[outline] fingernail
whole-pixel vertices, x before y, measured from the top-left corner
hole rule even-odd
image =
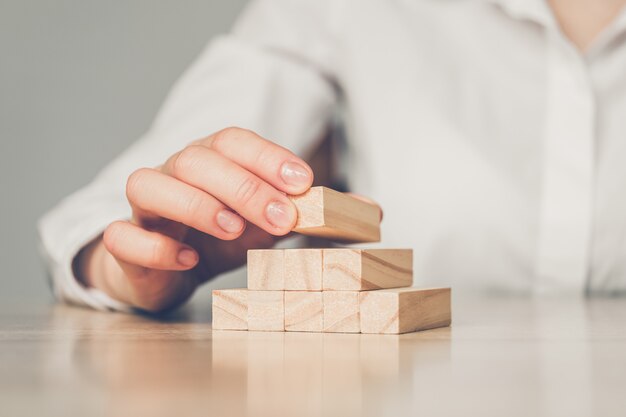
[[[216,217],[216,221],[219,227],[224,231],[228,233],[238,233],[242,230],[244,226],[244,222],[242,218],[236,214],[231,211],[227,210],[222,210],[218,212]]]
[[[285,162],[281,168],[281,177],[286,184],[295,186],[308,185],[310,182],[310,173],[305,167],[298,163],[292,162]]]
[[[269,204],[266,208],[266,217],[269,222],[274,226],[280,228],[286,228],[290,227],[294,224],[295,220],[295,209],[282,202],[278,201],[274,201]]]
[[[197,263],[198,259],[196,254],[193,250],[184,248],[186,249],[184,249],[180,250],[177,257],[178,262],[182,265],[188,267],[194,266]]]

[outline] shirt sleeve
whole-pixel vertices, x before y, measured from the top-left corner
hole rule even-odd
[[[252,2],[238,19],[231,33],[215,38],[174,86],[148,132],[101,171],[91,183],[63,200],[39,221],[41,250],[47,265],[54,293],[59,300],[106,310],[127,310],[131,308],[95,289],[82,286],[74,276],[72,264],[77,253],[92,240],[100,236],[107,225],[116,220],[130,218],[131,212],[125,197],[125,182],[130,173],[139,168],[157,166],[189,142],[229,126],[237,126],[250,129],[300,155],[322,137],[332,115],[337,99],[332,62],[332,1],[286,0],[263,0]]]

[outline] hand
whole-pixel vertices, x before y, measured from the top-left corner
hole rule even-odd
[[[188,299],[199,284],[222,272],[245,263],[247,249],[271,247],[279,237],[289,233],[297,220],[296,208],[285,194],[301,194],[309,189],[313,181],[313,172],[305,162],[289,151],[247,130],[236,128],[228,128],[195,142],[173,155],[160,167],[155,169],[141,168],[128,177],[127,196],[134,215],[130,221],[117,221],[108,226],[102,238],[94,242],[82,251],[77,260],[77,272],[85,284],[98,288],[116,299],[146,310],[155,312],[176,307]]]

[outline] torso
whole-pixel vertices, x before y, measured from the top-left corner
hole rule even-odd
[[[552,44],[555,31],[526,17],[510,15],[489,1],[465,1],[453,2],[397,0],[394,7],[382,1],[359,2],[351,10],[351,18],[345,22],[338,63],[339,79],[346,96],[348,129],[354,155],[351,180],[356,190],[370,195],[397,212],[386,211],[383,230],[385,246],[410,246],[416,250],[416,282],[449,283],[538,292],[554,284],[558,288],[564,283],[537,277],[538,252],[542,237],[542,188],[545,182],[544,149],[551,135],[568,137],[568,127],[558,123],[560,104],[549,102],[556,70],[548,70],[555,58],[575,80],[584,72],[585,82],[563,95],[561,89],[556,93],[566,105],[590,94],[593,107],[580,113],[578,107],[567,108],[566,117],[590,122],[595,131],[580,139],[597,148],[597,155],[588,154],[596,165],[593,190],[594,200],[580,200],[594,206],[587,220],[590,225],[588,264],[591,276],[589,283],[572,284],[582,290],[585,285],[605,289],[626,288],[620,273],[626,269],[626,256],[621,256],[620,239],[626,240],[626,217],[616,213],[626,209],[626,200],[614,194],[614,190],[626,190],[626,172],[616,158],[626,154],[626,116],[626,63],[626,48],[618,49],[589,63],[560,43]],[[569,270],[558,279],[568,281]],[[563,214],[575,207],[565,204]]]

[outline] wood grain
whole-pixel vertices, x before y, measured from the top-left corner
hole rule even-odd
[[[448,326],[451,322],[451,309],[450,288],[417,289],[413,288],[398,288],[359,292],[360,314],[360,329],[362,333],[374,333],[397,334]]]
[[[324,187],[312,187],[309,191],[301,195],[290,197],[295,205],[298,212],[298,219],[294,231],[305,235],[321,237],[333,240],[347,242],[380,242],[380,207],[370,204],[349,195]]]
[[[300,291],[286,291],[284,296],[285,298],[285,331],[320,332],[323,330],[323,301],[322,292]]]
[[[342,248],[338,249],[324,249],[323,256],[323,289],[336,291],[345,290],[359,291],[389,288],[407,287],[413,284],[412,263],[413,255],[411,249],[351,249]]]
[[[247,316],[248,312],[247,297],[247,289],[225,289],[223,290],[212,290],[212,325],[213,329],[231,330],[248,330],[248,325]]]
[[[284,291],[263,291],[249,290],[247,295],[248,299],[248,329],[262,331],[285,331],[284,314],[285,305],[284,302]]]
[[[283,290],[285,285],[284,254],[284,250],[278,249],[268,249],[266,250],[248,250],[247,255],[247,273],[248,289],[253,290]]]
[[[4,416],[38,417],[95,416],[244,416],[248,415],[347,416],[373,415],[414,416],[452,416],[467,415],[520,417],[561,415],[610,416],[620,417],[623,413],[626,360],[626,303],[624,297],[586,297],[566,295],[554,297],[505,296],[459,292],[453,296],[454,326],[401,335],[280,332],[212,331],[210,305],[200,291],[187,306],[159,317],[136,314],[118,314],[9,296],[0,306],[0,414]],[[249,399],[268,392],[267,385],[274,389],[265,399],[282,405],[287,397],[300,400],[298,409],[271,414]],[[258,376],[261,367],[284,380],[267,383]]]
[[[324,325],[323,331],[334,333],[338,332],[343,333],[360,333],[359,306],[359,292],[353,291],[323,291],[323,298],[324,315],[323,319]]]
[[[285,284],[284,289],[287,290],[312,291],[320,291],[322,288],[322,249],[286,249],[284,253],[285,274],[284,279]]]

